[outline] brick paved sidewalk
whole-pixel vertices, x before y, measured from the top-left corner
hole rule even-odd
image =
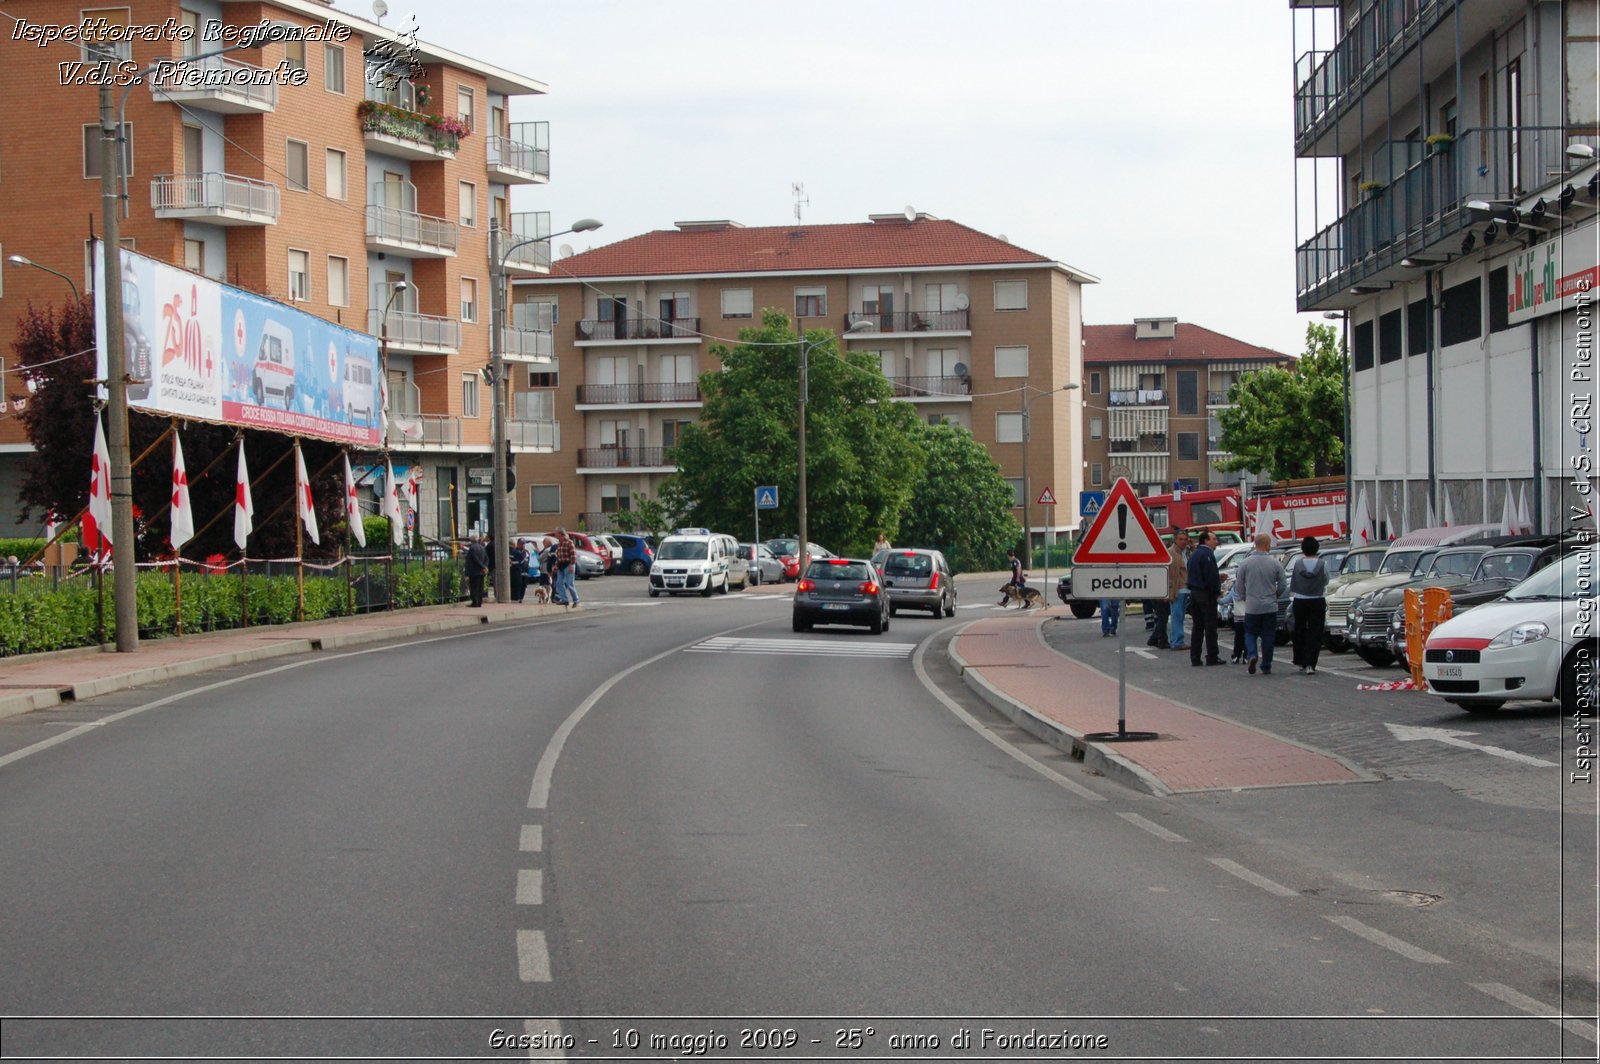
[[[1158,739],[1140,742],[1086,743],[1082,735],[1118,730],[1118,680],[1047,647],[1040,631],[1043,621],[1059,614],[1059,608],[1022,615],[981,620],[968,625],[950,645],[949,655],[967,683],[995,707],[1040,734],[1103,768],[1158,794],[1195,791],[1370,781],[1373,777],[1338,758],[1128,685],[1126,707],[1127,730],[1158,732]]]

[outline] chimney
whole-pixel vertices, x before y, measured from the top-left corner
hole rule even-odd
[[[1177,317],[1169,318],[1134,318],[1135,334],[1135,340],[1152,339],[1175,339],[1176,333]]]

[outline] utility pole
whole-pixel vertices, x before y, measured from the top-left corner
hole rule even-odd
[[[129,450],[129,416],[124,345],[118,175],[121,171],[122,151],[111,77],[104,78],[99,90],[99,112],[101,131],[100,160],[103,215],[103,283],[99,298],[105,303],[106,384],[108,391],[108,417],[109,493],[112,515],[115,640],[118,653],[136,652],[139,646],[136,581],[136,548],[132,506],[132,477]],[[106,74],[110,71],[110,57],[102,57]]]
[[[507,499],[509,428],[505,420],[505,366],[503,354],[503,291],[506,281],[504,255],[501,248],[501,232],[498,219],[493,219],[490,226],[491,307],[490,338],[490,385],[492,396],[493,477],[492,481],[493,589],[496,603],[510,602],[509,545],[509,505]]]

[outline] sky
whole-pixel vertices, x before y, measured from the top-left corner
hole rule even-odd
[[[581,251],[691,219],[727,218],[748,226],[792,224],[795,182],[804,184],[803,223],[842,223],[911,208],[995,235],[1101,279],[1084,290],[1085,322],[1100,325],[1168,315],[1286,354],[1303,351],[1306,324],[1321,317],[1296,313],[1291,11],[1287,0],[804,0],[389,0],[388,26],[414,13],[421,39],[541,80],[551,92],[513,100],[510,119],[550,121],[551,182],[513,190],[512,210],[549,210],[557,230],[584,216],[604,220],[603,230],[557,239]],[[336,0],[338,7],[367,16],[366,0]]]

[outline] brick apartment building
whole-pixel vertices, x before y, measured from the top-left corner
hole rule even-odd
[[[118,58],[146,67],[161,58],[199,55],[225,46],[198,33],[213,19],[235,28],[271,20],[349,29],[343,40],[284,42],[195,62],[205,70],[289,66],[305,72],[306,83],[158,89],[147,81],[127,93],[128,214],[122,224],[124,243],[138,252],[277,299],[356,330],[388,333],[389,437],[398,476],[422,466],[419,526],[430,537],[488,519],[492,403],[479,372],[489,358],[489,222],[496,218],[515,240],[549,234],[548,214],[511,212],[511,188],[544,183],[549,175],[547,123],[509,121],[511,99],[546,92],[542,83],[420,41],[413,55],[422,72],[390,89],[375,88],[365,76],[364,49],[397,38],[395,30],[312,1],[131,0],[89,8],[46,0],[8,0],[0,10],[0,90],[16,103],[0,126],[0,257],[17,254],[92,286],[86,243],[100,216],[98,101],[94,85],[62,85],[58,65],[87,58],[83,43],[60,41],[44,46],[12,39],[16,19],[47,25],[105,16],[118,26],[179,25],[197,30],[192,38],[111,44]],[[28,304],[63,303],[70,294],[64,281],[39,269],[9,264],[0,267],[0,319],[8,330]],[[23,459],[31,449],[14,416],[0,422],[0,532],[20,535],[16,497]],[[508,358],[526,361],[548,356],[551,336],[521,316],[505,330]],[[554,449],[559,427],[545,422],[510,425],[516,449]],[[548,271],[548,241],[524,246],[507,264],[514,276]],[[5,404],[27,394],[8,341],[0,346]],[[424,113],[458,118],[471,132],[462,138],[428,127]]]
[[[676,468],[671,454],[678,434],[701,410],[698,375],[719,368],[708,348],[718,341],[731,343],[768,308],[780,308],[807,329],[832,329],[849,349],[875,353],[898,398],[916,405],[921,416],[960,423],[988,448],[1012,483],[1021,520],[1024,396],[1032,419],[1028,474],[1034,496],[1046,485],[1060,498],[1074,498],[1083,481],[1078,392],[1052,391],[1082,379],[1082,287],[1097,278],[958,223],[910,212],[872,216],[864,223],[747,228],[730,221],[686,222],[559,260],[550,276],[514,283],[517,312],[555,323],[557,368],[532,367],[514,383],[513,406],[521,416],[559,420],[567,427],[559,452],[519,457],[517,527],[529,531],[564,524],[609,529],[609,514],[656,492]],[[1033,534],[1043,541],[1042,511],[1032,507]],[[859,320],[870,326],[844,335]]]
[[[1165,493],[1180,483],[1186,491],[1238,484],[1239,473],[1223,473],[1215,467],[1230,456],[1219,448],[1218,412],[1228,407],[1228,391],[1243,375],[1274,365],[1290,365],[1291,359],[1282,353],[1260,347],[1172,318],[1144,318],[1127,325],[1091,325],[1084,328],[1085,413],[1084,456],[1087,466],[1086,485],[1091,489],[1107,488],[1119,477],[1126,477],[1142,495]]]

